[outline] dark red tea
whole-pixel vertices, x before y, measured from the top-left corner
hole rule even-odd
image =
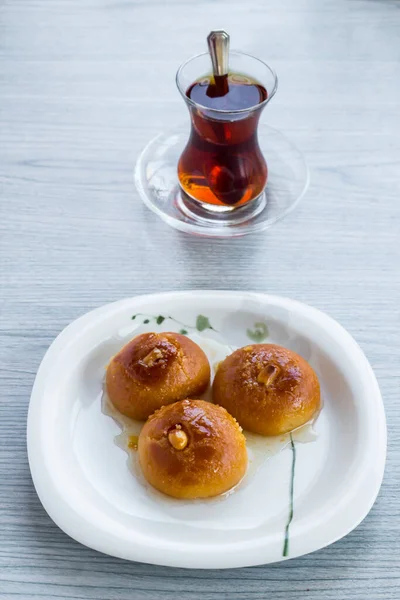
[[[257,129],[260,112],[256,107],[267,99],[267,91],[261,84],[243,75],[232,73],[227,76],[219,77],[207,77],[193,83],[186,91],[186,95],[195,105],[189,104],[192,123],[190,138],[178,164],[178,175],[181,186],[189,196],[199,201],[215,205],[232,207],[242,205],[259,196],[265,187],[267,179],[267,166],[258,144]],[[228,113],[213,112],[213,109]],[[232,112],[243,109],[242,113]]]

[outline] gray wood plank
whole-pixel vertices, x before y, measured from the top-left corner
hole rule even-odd
[[[0,598],[149,600],[177,598],[212,600],[217,598],[310,600],[397,599],[400,595],[399,542],[400,420],[398,408],[399,370],[400,228],[400,115],[397,107],[400,88],[400,2],[365,0],[253,0],[249,2],[73,0],[10,0],[1,2],[0,13],[0,333]],[[71,540],[48,519],[32,486],[26,456],[25,427],[30,391],[43,354],[57,333],[74,318],[96,306],[126,296],[153,291],[185,289],[251,289],[295,297],[329,312],[355,336],[371,361],[383,393],[389,428],[388,462],[379,499],[364,522],[343,540],[314,554],[277,565],[224,571],[189,571],[125,562],[92,551]],[[143,207],[133,186],[132,167],[146,141],[172,123],[188,118],[174,84],[174,72],[182,60],[204,49],[204,39],[210,28],[223,25],[231,32],[233,46],[268,60],[279,73],[280,91],[265,111],[264,120],[289,135],[305,152],[311,168],[312,186],[297,211],[267,233],[232,241],[203,241],[171,230]]]

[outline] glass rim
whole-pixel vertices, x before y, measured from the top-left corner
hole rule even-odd
[[[209,52],[203,52],[193,56],[188,59],[181,64],[177,71],[175,79],[177,87],[184,100],[189,104],[196,108],[200,108],[209,111],[221,114],[242,114],[247,112],[249,113],[264,107],[273,97],[277,91],[278,83],[278,78],[275,71],[266,63],[262,60],[252,55],[240,51],[232,50],[229,55],[238,55],[246,57],[256,61],[268,69],[274,80],[274,84],[271,92],[264,101],[247,108],[230,110],[228,109],[221,109],[211,108],[196,102],[189,98],[186,94],[186,90],[184,90],[180,84],[180,76],[184,68],[192,61],[203,56],[209,55]]]

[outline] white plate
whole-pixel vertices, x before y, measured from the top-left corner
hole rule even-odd
[[[336,322],[316,309],[288,299],[252,293],[198,291],[150,295],[123,300],[92,311],[69,325],[52,344],[39,369],[31,396],[28,421],[28,454],[34,484],[44,508],[59,527],[76,540],[99,551],[127,559],[177,567],[220,568],[248,566],[283,560],[286,527],[289,521],[291,476],[294,454],[291,445],[271,457],[232,494],[222,499],[203,502],[181,503],[151,492],[128,470],[126,453],[113,442],[120,430],[113,420],[101,412],[102,381],[108,360],[135,332],[145,318],[137,314],[151,315],[147,330],[178,330],[184,326],[168,318],[157,325],[156,316],[177,318],[190,331],[195,331],[198,314],[205,316],[216,331],[206,328],[200,334],[238,347],[249,343],[248,334],[257,329],[261,341],[265,323],[269,334],[267,340],[295,350],[311,363],[320,378],[324,405],[315,426],[318,436],[312,444],[294,443],[296,460],[294,473],[293,518],[289,528],[288,558],[295,557],[321,548],[346,535],[367,515],[378,493],[383,476],[386,448],[386,427],[383,405],[376,379],[366,358],[354,339]]]

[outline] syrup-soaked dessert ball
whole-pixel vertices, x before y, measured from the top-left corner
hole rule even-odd
[[[186,336],[176,333],[144,333],[131,340],[111,361],[107,369],[106,378],[106,387],[110,401],[119,412],[133,419],[144,420],[158,408],[188,397],[198,396],[205,392],[210,383],[210,367],[207,357],[201,348]]]
[[[213,402],[226,408],[245,430],[267,436],[275,436],[289,432],[307,423],[320,409],[320,385],[316,374],[310,365],[300,356],[286,348],[271,344],[253,344],[237,350],[220,363],[213,384]]]
[[[222,494],[238,484],[245,474],[247,466],[247,455],[245,439],[240,426],[236,421],[224,408],[202,400],[185,399],[157,410],[147,421],[141,431],[138,442],[139,460],[145,478],[153,487],[169,496],[182,499],[207,498]]]

